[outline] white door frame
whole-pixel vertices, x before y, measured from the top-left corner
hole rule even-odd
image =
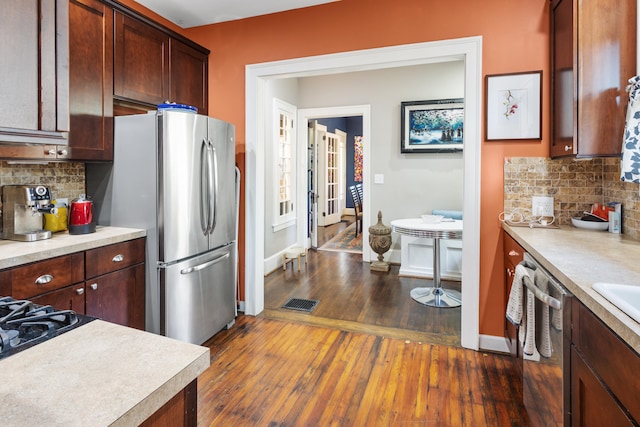
[[[358,116],[362,117],[363,137],[364,141],[370,141],[371,133],[371,113],[370,105],[355,105],[353,106],[341,106],[321,108],[298,109],[298,136],[303,132],[303,138],[299,138],[299,142],[297,148],[299,153],[306,152],[308,143],[308,132],[305,131],[309,120],[322,118],[345,117],[353,117]],[[367,172],[369,167],[370,157],[370,144],[363,144],[363,172],[363,196],[364,200],[363,209],[364,212],[369,212],[370,200],[369,193],[371,184]],[[305,212],[298,211],[298,242],[306,242],[306,219],[303,223]],[[369,218],[365,215],[363,218],[363,242],[368,242],[368,236]],[[367,250],[363,247],[362,258],[363,262],[370,262],[371,258],[371,249]],[[306,200],[306,187],[298,192],[298,200]],[[306,159],[302,155],[300,161],[306,163]]]
[[[264,310],[264,209],[265,145],[265,124],[267,107],[266,90],[266,81],[275,78],[316,76],[344,72],[392,68],[463,59],[465,66],[465,97],[464,178],[463,207],[465,222],[463,235],[461,341],[463,347],[477,350],[479,346],[479,311],[480,207],[481,135],[480,131],[482,96],[482,36],[403,45],[247,65],[246,69],[246,105],[245,180],[246,184],[245,219],[245,314],[256,315]]]

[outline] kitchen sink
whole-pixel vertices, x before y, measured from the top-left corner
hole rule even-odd
[[[592,285],[592,288],[617,307],[636,321],[640,323],[640,286],[635,285],[617,284],[599,282]]]

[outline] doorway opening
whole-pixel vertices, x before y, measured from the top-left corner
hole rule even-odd
[[[265,171],[265,116],[267,109],[267,81],[278,78],[326,75],[347,71],[382,69],[456,60],[462,60],[464,65],[465,142],[464,155],[464,198],[465,230],[463,238],[464,255],[462,262],[463,283],[462,288],[461,343],[464,348],[479,349],[479,272],[480,212],[480,123],[482,80],[481,54],[482,37],[469,38],[395,46],[250,65],[246,69],[246,172],[245,308],[245,314],[256,315],[264,310],[264,220],[262,213],[265,197],[264,181]],[[369,210],[367,194],[369,172],[364,178],[365,210]],[[363,226],[366,238],[369,216],[365,216]],[[367,145],[365,145],[364,166],[367,171]],[[363,261],[369,261],[369,251],[363,251]],[[367,130],[368,123],[363,126]]]
[[[309,245],[311,249],[356,253],[362,254],[362,213],[358,216],[356,210],[362,211],[359,201],[364,198],[363,194],[354,201],[350,189],[357,187],[362,189],[364,172],[363,163],[363,116],[332,116],[308,120],[307,158],[308,170],[308,226]],[[302,110],[302,114],[308,114],[307,110]]]

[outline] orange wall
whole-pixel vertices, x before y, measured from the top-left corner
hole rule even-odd
[[[503,205],[503,159],[507,156],[548,156],[549,110],[549,2],[545,0],[343,0],[335,3],[248,19],[185,30],[187,36],[211,50],[209,74],[209,114],[234,123],[237,134],[237,161],[244,169],[245,139],[245,65],[250,64],[346,51],[481,35],[483,39],[483,75],[538,70],[543,69],[543,140],[530,142],[482,142],[481,155],[480,334],[502,335],[504,319],[504,274],[502,254],[501,223],[497,220]],[[244,242],[242,230],[239,241]]]

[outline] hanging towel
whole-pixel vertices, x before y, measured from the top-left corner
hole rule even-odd
[[[519,330],[519,338],[523,353],[523,358],[527,360],[540,361],[540,355],[536,347],[535,336],[535,296],[532,291],[526,288],[526,309],[523,314],[522,324]],[[524,280],[529,280],[529,278],[525,278]]]
[[[510,292],[508,302],[506,313],[506,318],[513,324],[517,326],[521,325],[523,314],[523,301],[524,285],[523,281],[524,277],[533,278],[533,270],[524,266],[523,264],[518,264],[515,269],[514,278]]]
[[[627,109],[625,127],[623,137],[621,164],[621,181],[640,183],[640,76],[635,76],[630,79],[627,88],[627,92],[629,92],[629,101]]]
[[[536,331],[539,335],[540,339],[539,342],[540,346],[539,351],[542,356],[549,358],[553,352],[550,333],[550,307],[548,304],[540,302],[541,306],[541,320],[539,324],[541,330]],[[548,294],[549,289],[549,285],[547,276],[543,274],[539,274],[536,271],[535,280],[535,284],[540,290],[546,294]]]

